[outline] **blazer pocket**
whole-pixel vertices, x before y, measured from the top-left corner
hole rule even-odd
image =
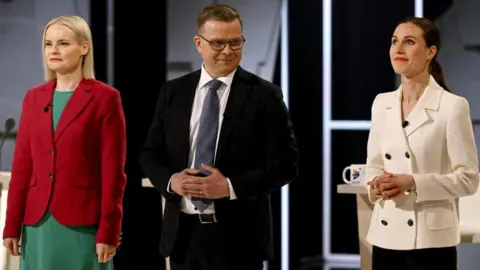
[[[31,176],[29,183],[29,185],[27,186],[31,187],[35,186],[37,182],[36,176]]]
[[[423,204],[423,215],[424,223],[425,227],[429,230],[444,230],[449,229],[455,226],[455,218],[452,204],[449,202],[428,202]]]

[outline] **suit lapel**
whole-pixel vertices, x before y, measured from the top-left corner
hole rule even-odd
[[[386,118],[385,127],[389,135],[387,136],[389,140],[398,142],[398,145],[401,146],[401,149],[409,149],[409,147],[405,132],[402,126],[402,117],[401,98],[402,94],[401,93],[401,88],[399,88],[392,97],[390,101],[390,105],[386,109]]]
[[[60,117],[58,125],[54,136],[54,140],[57,141],[61,136],[70,123],[80,114],[89,103],[92,98],[92,94],[91,92],[92,88],[92,84],[90,80],[82,80],[77,88],[72,95],[70,99],[64,109]]]
[[[421,107],[416,107],[421,104],[417,104],[417,106],[413,109],[411,113],[407,119],[412,119],[407,121],[409,122],[408,126],[405,129],[405,133],[408,138],[411,135],[421,127],[425,124],[429,122],[431,120],[426,110],[423,106]]]
[[[432,77],[427,87],[417,103],[407,118],[409,125],[405,129],[406,136],[408,137],[418,130],[426,124],[434,122],[433,120],[429,115],[428,110],[438,111],[441,96],[443,92]]]
[[[179,142],[177,145],[180,158],[185,167],[188,167],[189,150],[190,142],[190,120],[196,91],[200,77],[201,72],[200,70],[193,73],[184,80],[177,88],[173,89],[176,93],[173,94],[175,101],[170,104],[175,104],[175,108],[171,108],[178,112],[178,122],[173,124],[178,127],[178,136],[177,138]]]
[[[37,130],[41,133],[39,137],[44,139],[45,137],[47,145],[51,145],[53,141],[53,127],[52,110],[51,106],[53,97],[53,92],[56,84],[56,80],[53,80],[44,85],[44,86],[38,97],[37,110],[35,110],[39,112],[37,115],[37,122],[40,128]]]
[[[433,120],[428,113],[429,110],[438,110],[441,97],[443,91],[441,87],[437,84],[433,78],[431,78],[428,86],[417,104],[410,114],[407,119],[409,123],[407,127],[403,128],[402,123],[402,97],[401,86],[396,90],[394,95],[391,96],[385,111],[386,112],[385,119],[385,126],[379,128],[384,128],[389,141],[394,141],[400,149],[410,149],[408,139],[409,135],[410,136],[427,124],[433,122]]]
[[[252,76],[240,67],[238,67],[233,79],[228,99],[220,132],[219,137],[220,135],[217,150],[216,164],[221,159],[224,147],[228,141],[229,134],[232,132],[235,121],[239,118],[244,107],[247,99],[251,91],[250,76]]]

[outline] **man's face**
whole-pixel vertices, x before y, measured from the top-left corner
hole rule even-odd
[[[239,20],[236,20],[231,22],[211,21],[207,21],[201,28],[198,35],[194,37],[194,43],[203,60],[206,70],[212,77],[216,78],[228,75],[232,72],[239,66],[242,56],[243,44],[242,27]]]

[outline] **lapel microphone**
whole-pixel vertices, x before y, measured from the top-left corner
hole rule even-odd
[[[43,111],[44,109],[44,112],[48,112],[50,107],[54,107],[53,106],[50,102],[44,107]]]
[[[409,122],[408,121],[404,121],[402,124],[403,129],[404,128],[408,126],[409,124]]]

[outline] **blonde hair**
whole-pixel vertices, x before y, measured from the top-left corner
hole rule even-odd
[[[46,58],[43,52],[45,48],[46,32],[49,27],[54,24],[59,24],[65,26],[69,28],[75,33],[77,41],[82,44],[82,43],[87,42],[89,46],[88,52],[83,56],[81,70],[82,68],[83,77],[86,79],[95,79],[94,70],[93,47],[92,35],[88,24],[82,17],[76,16],[61,16],[55,18],[48,22],[45,28],[43,34],[42,51],[43,59],[44,75],[46,82],[56,78],[56,73],[48,67]]]

